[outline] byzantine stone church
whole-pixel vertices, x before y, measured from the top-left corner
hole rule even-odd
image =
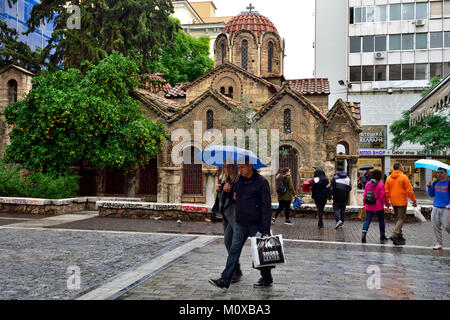
[[[189,141],[165,141],[163,151],[145,167],[138,170],[137,178],[132,188],[136,196],[146,200],[167,203],[214,203],[219,168],[203,164],[187,163],[175,164],[170,154],[175,147],[191,157],[211,144],[195,137],[194,130],[194,121],[201,121],[203,130],[218,129],[225,135],[225,130],[231,128],[222,120],[245,100],[253,110],[253,120],[263,127],[279,130],[280,148],[279,166],[291,168],[295,187],[301,196],[301,182],[312,178],[315,168],[323,168],[328,177],[332,177],[338,164],[344,165],[352,181],[354,191],[351,197],[351,204],[356,202],[357,162],[359,151],[359,134],[361,130],[360,104],[338,100],[330,108],[328,103],[329,89],[328,80],[323,78],[289,80],[284,78],[285,43],[272,22],[266,17],[252,10],[251,5],[248,12],[242,13],[230,20],[216,40],[214,46],[214,69],[192,82],[178,84],[173,88],[160,77],[150,74],[152,80],[145,89],[137,89],[135,95],[149,119],[163,123],[169,136],[177,129],[186,129],[193,138]],[[121,172],[86,166],[82,174],[80,195],[123,196],[127,179]],[[24,70],[12,68],[0,71],[0,85],[4,88],[15,85],[8,93],[21,91],[17,86],[24,76],[31,76]],[[275,178],[270,167],[260,170],[271,184],[273,199],[276,203]],[[18,75],[14,83],[14,74]]]

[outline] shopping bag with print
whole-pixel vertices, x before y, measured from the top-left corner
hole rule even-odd
[[[258,237],[256,236],[251,238],[252,257],[253,263],[253,267],[256,268],[272,266],[275,266],[279,264],[285,263],[285,258],[283,242],[282,235],[278,235],[274,236],[272,235],[265,237]]]

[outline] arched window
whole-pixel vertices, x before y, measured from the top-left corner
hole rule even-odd
[[[247,40],[243,40],[242,43],[242,58],[241,56],[242,64],[242,68],[246,70],[248,69],[248,42]]]
[[[273,42],[269,42],[268,45],[268,72],[271,73],[272,71],[273,55]]]
[[[222,64],[226,63],[225,62],[226,56],[225,46],[223,42],[221,45],[221,56]]]
[[[291,111],[290,109],[286,109],[284,112],[284,133],[287,134],[291,133]]]
[[[230,85],[229,90],[228,96],[231,98],[233,98],[233,92],[234,94],[233,90],[234,92],[233,86],[232,88]]]
[[[10,80],[9,80],[7,84],[8,90],[8,103],[12,103],[17,102],[17,87],[18,89],[17,81],[12,79]]]
[[[213,129],[214,125],[214,112],[212,110],[208,110],[206,116],[207,130]]]
[[[220,93],[224,95],[225,95],[226,91],[225,93],[225,87],[221,87],[220,89]]]
[[[200,151],[196,147],[191,147],[185,150],[183,154],[183,158],[185,158],[184,153],[188,153],[187,154],[189,161],[185,161],[183,165],[183,194],[188,195],[203,195],[203,185],[202,164],[195,164],[195,160],[194,155]]]

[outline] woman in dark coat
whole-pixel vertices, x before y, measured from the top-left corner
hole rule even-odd
[[[216,203],[218,204],[213,207],[213,215],[214,219],[218,212],[222,215],[223,219],[222,219],[224,235],[224,242],[228,252],[229,253],[231,247],[236,213],[235,200],[233,200],[231,191],[238,178],[238,169],[237,165],[223,163],[223,172],[219,179],[220,183],[217,188],[217,196]],[[242,276],[242,272],[238,263],[238,267],[231,281],[235,282],[239,281]]]
[[[311,189],[312,193],[312,197],[316,205],[318,214],[318,225],[319,229],[323,229],[323,211],[328,199],[328,188],[329,180],[326,176],[324,171],[320,168],[315,170],[313,182]]]

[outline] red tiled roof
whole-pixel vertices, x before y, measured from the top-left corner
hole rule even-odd
[[[314,78],[310,79],[295,79],[286,81],[290,87],[302,94],[330,94],[329,83],[328,78]]]
[[[361,126],[361,110],[360,103],[358,102],[347,102],[347,105],[352,115],[355,119],[357,123]]]
[[[256,13],[249,13],[240,14],[232,19],[228,22],[222,32],[232,35],[238,31],[243,30],[250,30],[254,32],[258,35],[260,35],[267,31],[272,31],[278,34],[278,32],[274,24],[266,17],[260,14]]]
[[[165,91],[163,92],[168,93],[172,90],[172,87],[169,82],[168,84],[165,79],[157,75],[151,74],[146,74],[141,77],[148,77],[148,79],[143,78],[146,80],[145,88],[151,93],[155,94],[161,91]]]
[[[186,93],[184,89],[189,83],[177,83],[177,85],[170,90],[166,95],[165,97],[169,99],[172,98],[185,97],[186,95]]]

